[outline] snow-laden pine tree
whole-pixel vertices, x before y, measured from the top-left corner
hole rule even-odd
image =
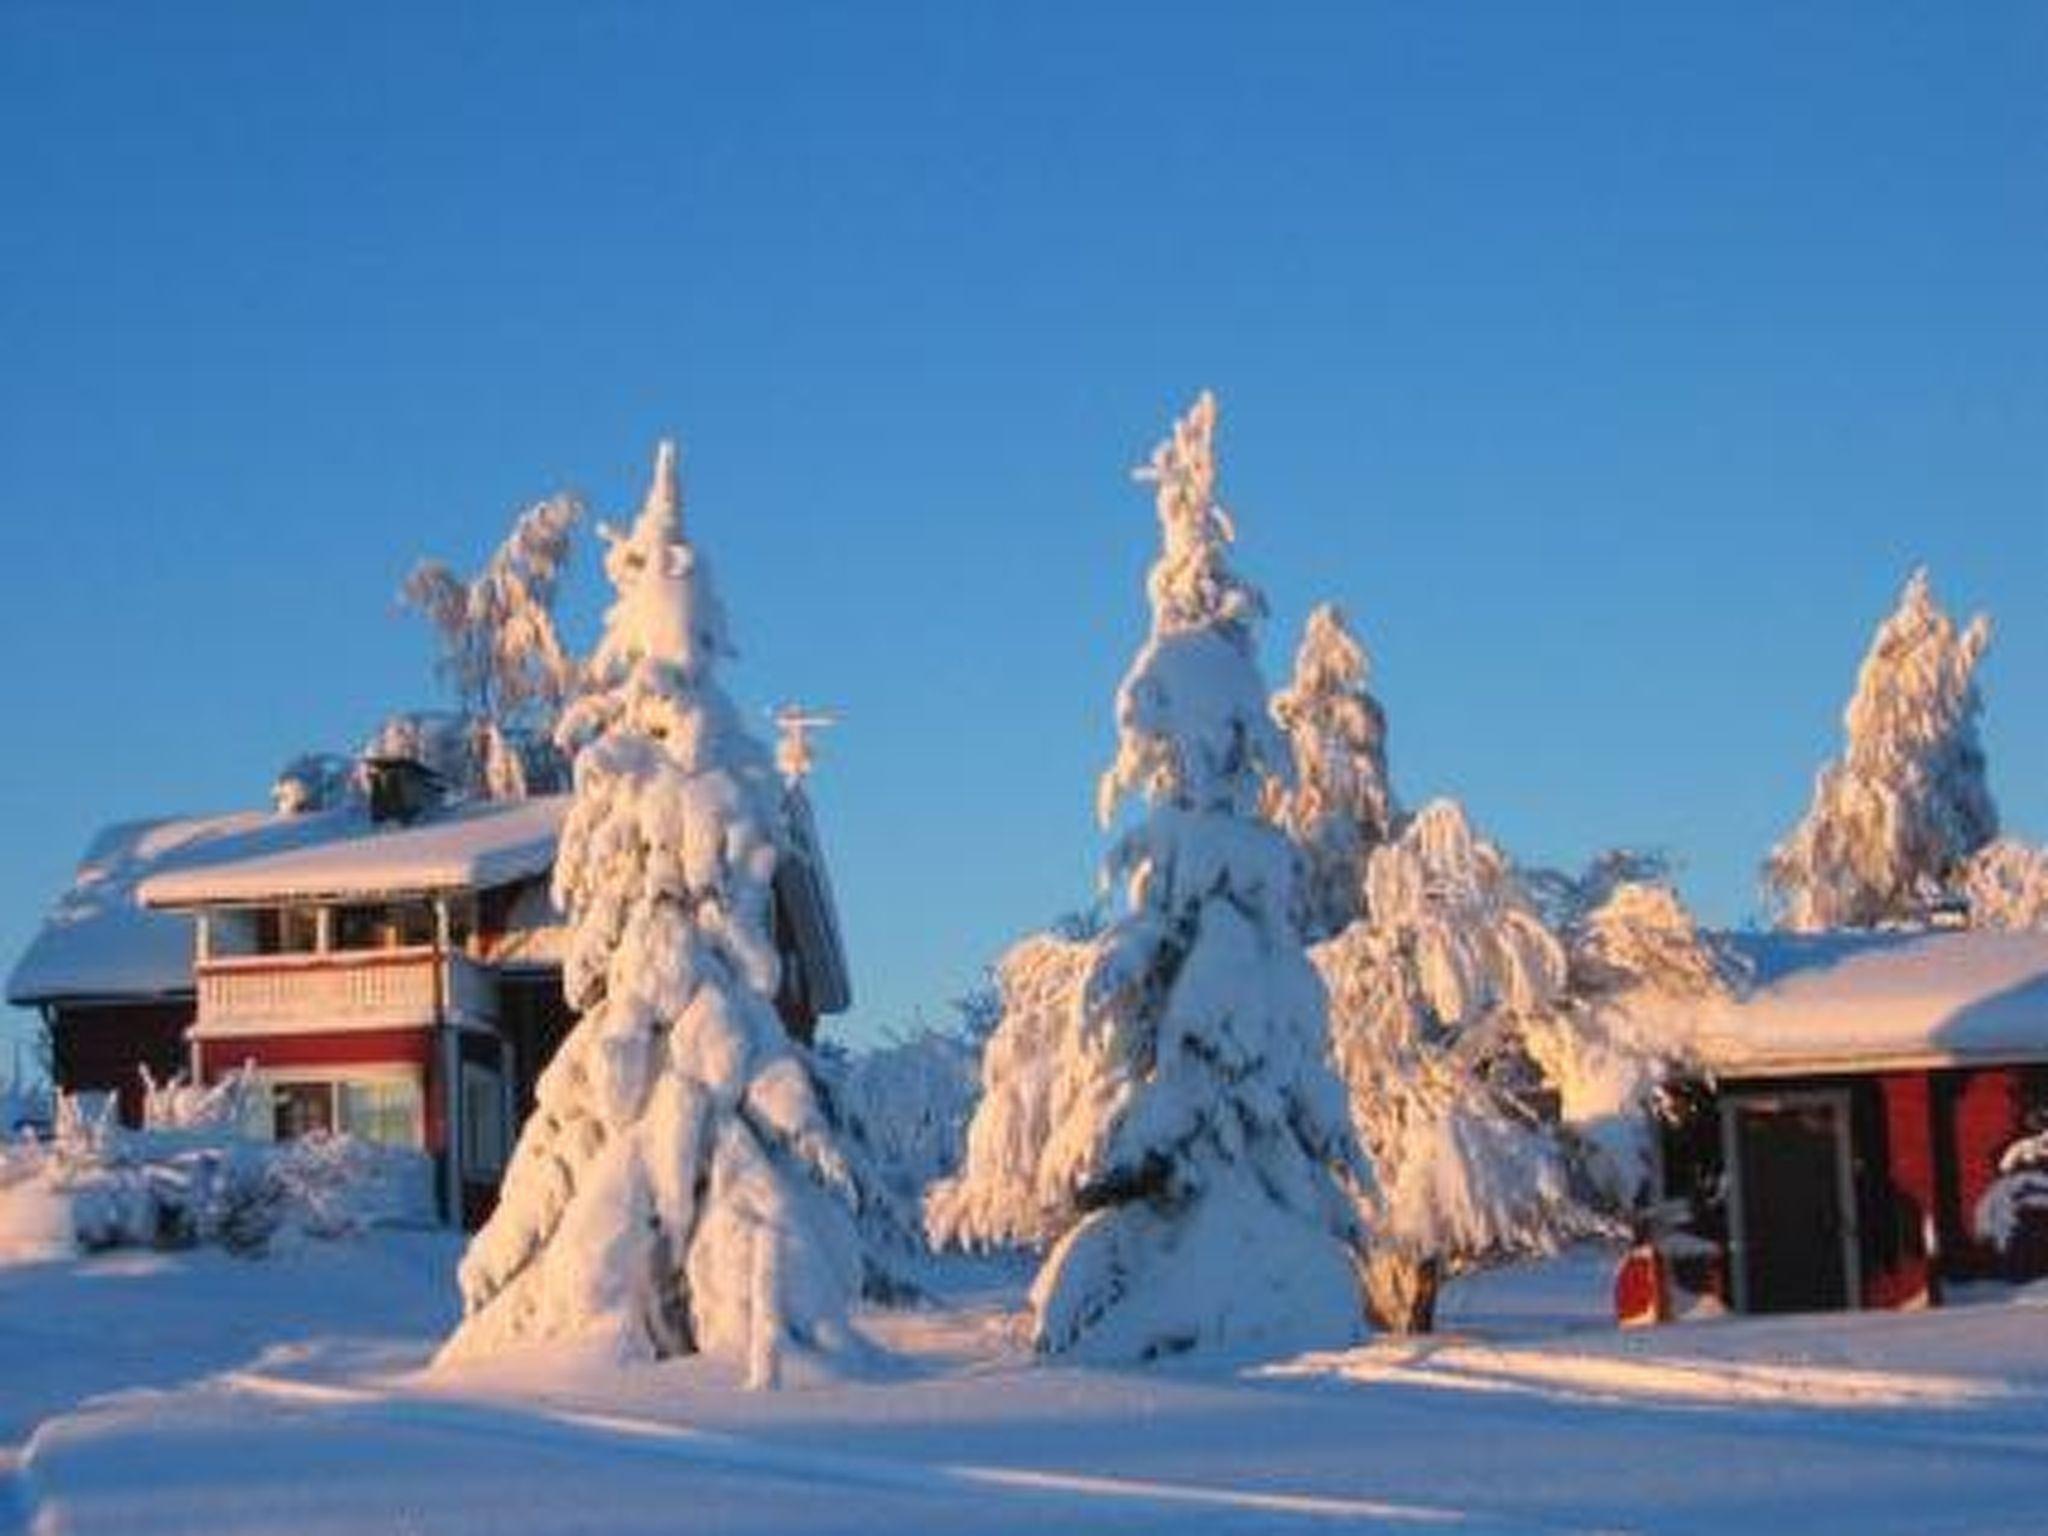
[[[1960,629],[1935,600],[1924,568],[1908,580],[1897,609],[1879,626],[1845,714],[1846,742],[1843,757],[1821,769],[1806,818],[1774,849],[1765,866],[1765,880],[1779,907],[1783,926],[1795,931],[1882,926],[1923,920],[1931,907],[1954,897],[1967,860],[1997,835],[1998,823],[1977,728],[1981,704],[1974,671],[1990,640],[1989,622],[1982,614]]]
[[[1272,701],[1273,716],[1288,737],[1293,767],[1292,783],[1275,780],[1268,788],[1267,814],[1292,838],[1298,852],[1297,908],[1305,937],[1316,943],[1341,931],[1359,915],[1367,858],[1394,832],[1395,810],[1388,780],[1385,713],[1368,690],[1368,656],[1336,606],[1326,603],[1311,611],[1296,656],[1292,681]]]
[[[1285,745],[1271,721],[1253,646],[1263,599],[1227,563],[1232,526],[1214,497],[1214,400],[1204,394],[1150,461],[1164,546],[1148,580],[1153,629],[1118,692],[1119,751],[1098,796],[1105,822],[1129,799],[1140,814],[1110,855],[1106,874],[1121,885],[1122,905],[1105,930],[1057,962],[1078,971],[1041,1051],[1019,1051],[1008,1019],[988,1048],[1021,1071],[1048,1065],[1058,1081],[1052,1095],[1005,1096],[995,1074],[971,1135],[969,1182],[979,1173],[972,1144],[1045,1138],[1031,1190],[1055,1200],[1061,1230],[1030,1292],[1038,1348],[1137,1359],[1195,1348],[1341,1339],[1355,1331],[1361,1311],[1352,1251],[1353,1205],[1339,1181],[1356,1165],[1339,1086],[1327,1066],[1324,999],[1292,920],[1292,849],[1259,812],[1263,780],[1288,771]],[[1052,1105],[1051,1124],[999,1124],[1019,1103]]]
[[[1367,865],[1362,917],[1313,952],[1329,991],[1332,1056],[1346,1085],[1354,1129],[1371,1162],[1377,1187],[1367,1285],[1375,1322],[1398,1331],[1427,1330],[1447,1267],[1503,1253],[1546,1249],[1597,1224],[1574,1195],[1565,1145],[1532,1105],[1542,1081],[1528,1050],[1527,1031],[1567,1010],[1567,957],[1497,847],[1475,834],[1458,803],[1439,799],[1417,812],[1395,839],[1374,850]]]
[[[684,536],[673,448],[662,445],[645,505],[628,536],[611,535],[605,565],[617,592],[585,691],[563,715],[558,739],[574,760],[575,793],[556,864],[555,893],[571,926],[563,982],[578,1020],[539,1083],[537,1106],[518,1142],[495,1215],[473,1241],[459,1270],[466,1315],[443,1358],[476,1356],[528,1341],[586,1339],[628,1359],[701,1352],[741,1362],[752,1385],[772,1385],[785,1350],[831,1351],[849,1342],[846,1319],[861,1269],[846,1163],[822,1109],[806,1054],[786,1036],[773,1003],[779,975],[770,890],[785,838],[779,777],[716,678],[729,643],[706,563]]]
[[[557,635],[553,609],[582,505],[574,496],[559,495],[528,508],[480,571],[467,581],[439,560],[417,563],[402,585],[401,600],[424,615],[435,629],[441,650],[440,670],[455,689],[471,735],[469,785],[497,798],[518,798],[535,787],[536,754],[530,744],[545,742],[576,683],[576,668]]]

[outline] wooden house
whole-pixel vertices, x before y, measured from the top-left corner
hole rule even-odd
[[[140,1069],[210,1083],[247,1065],[267,1091],[257,1135],[281,1137],[334,1129],[425,1152],[434,1160],[442,1214],[474,1224],[488,1211],[518,1127],[533,1105],[535,1082],[572,1022],[561,992],[563,922],[548,893],[568,796],[440,807],[374,774],[368,804],[298,816],[249,815],[131,825],[103,833],[9,980],[8,1001],[41,1009],[50,1031],[57,1085],[70,1092],[114,1095],[130,1124],[141,1115]],[[791,849],[776,876],[776,935],[785,962],[778,1006],[791,1033],[808,1042],[820,1017],[849,1006],[847,970],[829,885],[806,800],[790,790]]]

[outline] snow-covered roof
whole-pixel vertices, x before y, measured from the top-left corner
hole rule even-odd
[[[521,801],[479,803],[408,826],[380,826],[356,817],[342,835],[295,849],[157,875],[142,882],[139,894],[144,905],[158,909],[290,900],[361,899],[496,887],[546,872],[552,864],[569,797],[555,794]]]
[[[268,853],[337,836],[345,813],[284,817],[250,811],[209,817],[133,821],[110,826],[95,837],[82,857],[73,883],[56,904],[7,981],[7,1000],[23,1005],[69,999],[172,996],[191,992],[191,924],[176,914],[150,911],[137,899],[138,886],[159,874]]]
[[[183,914],[195,908],[301,901],[352,901],[501,887],[547,875],[553,864],[571,796],[554,795],[465,806],[408,826],[378,825],[358,807],[294,817],[250,811],[218,817],[128,823],[104,830],[88,848],[72,887],[63,895],[7,982],[8,1001],[27,1004],[94,998],[148,998],[191,993],[192,926]],[[851,995],[831,890],[806,801],[797,793],[791,803],[796,858],[785,865],[784,885],[814,1004],[824,1013],[843,1012]],[[563,947],[562,919],[543,890],[523,893],[490,960],[505,967],[560,965]]]
[[[1995,1061],[2048,1060],[2048,932],[1932,931],[1810,934],[1740,934],[1726,940],[1746,973],[1728,1000],[1711,1006],[1693,1021],[1691,1033],[1700,1064],[1720,1076],[1772,1076]]]

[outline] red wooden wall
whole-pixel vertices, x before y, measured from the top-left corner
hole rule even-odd
[[[116,1092],[123,1123],[139,1126],[142,1113],[142,1087],[138,1066],[146,1066],[159,1081],[166,1081],[188,1065],[184,1036],[195,1015],[195,1001],[188,998],[138,1003],[58,1005],[51,1026],[54,1074],[57,1086],[65,1091]]]

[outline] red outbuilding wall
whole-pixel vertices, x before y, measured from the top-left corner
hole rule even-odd
[[[2018,1066],[1946,1071],[1935,1077],[1933,1117],[1942,1170],[1942,1197],[1937,1209],[1946,1272],[1961,1280],[2002,1275],[2004,1266],[1996,1252],[1976,1238],[1972,1229],[1974,1210],[1996,1174],[1997,1162],[2006,1147],[2026,1132],[2030,1079],[2038,1075]]]
[[[1925,1240],[1939,1199],[1929,1076],[1918,1071],[1886,1074],[1875,1080],[1877,1146],[1857,1148],[1859,1180],[1864,1186],[1862,1306],[1890,1308],[1929,1304],[1938,1299],[1937,1280]]]

